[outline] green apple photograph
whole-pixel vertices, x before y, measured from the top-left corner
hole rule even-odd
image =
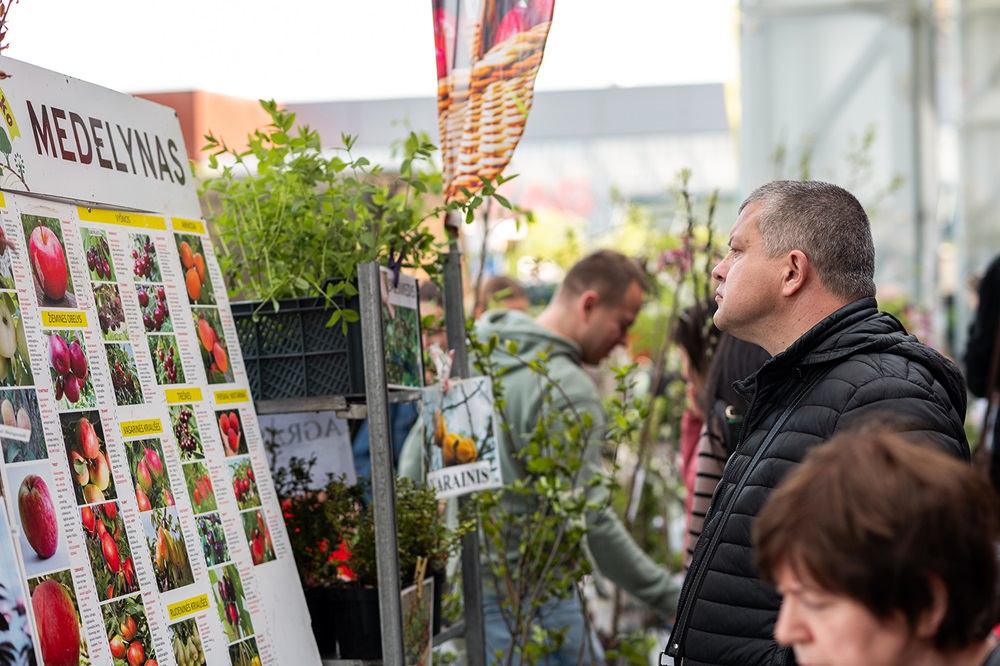
[[[57,509],[61,503],[56,494],[52,474],[52,465],[49,460],[8,467],[7,474],[17,511],[14,516],[18,531],[18,540],[27,577],[36,576],[46,572],[68,567],[70,563],[66,536]]]
[[[30,386],[35,384],[30,364],[28,349],[28,341],[25,332],[20,304],[17,295],[12,292],[0,292],[0,385],[13,386]]]
[[[43,459],[48,456],[47,446],[45,441],[37,395],[35,389],[0,389],[0,444],[2,448],[4,461],[8,464]]]

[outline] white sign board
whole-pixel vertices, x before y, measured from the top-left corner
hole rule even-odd
[[[135,663],[234,665],[321,663],[251,399],[223,279],[198,205],[174,111],[0,57],[1,84],[0,193],[0,427],[0,469],[40,663],[74,663],[122,666]]]
[[[0,126],[7,141],[0,137],[0,187],[94,205],[166,213],[182,217],[197,218],[202,214],[175,110],[7,58],[0,58],[0,70],[9,77],[0,82]]]

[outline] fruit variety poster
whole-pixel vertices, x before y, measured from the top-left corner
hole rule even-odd
[[[221,276],[204,221],[179,214],[193,210],[194,184],[172,169],[174,152],[184,153],[179,127],[162,119],[168,110],[0,57],[0,71],[17,74],[0,91],[7,108],[6,130],[13,147],[0,167],[0,469],[6,512],[0,511],[0,579],[9,600],[27,599],[23,620],[9,622],[40,664],[67,666],[98,664],[110,666],[320,664],[252,403]],[[61,179],[71,167],[83,170],[60,198]],[[124,206],[144,205],[147,212],[97,205],[120,197]],[[130,191],[119,178],[156,179]],[[110,134],[120,141],[112,158]],[[27,93],[10,83],[28,83]]]
[[[434,487],[441,498],[455,497],[476,491],[501,486],[501,477],[494,430],[495,409],[490,380],[486,377],[476,377],[423,388],[423,463],[428,483]]]

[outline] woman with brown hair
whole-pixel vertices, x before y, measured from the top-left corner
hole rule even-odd
[[[968,465],[933,448],[885,431],[869,430],[842,433],[817,449],[776,489],[759,514],[753,528],[756,567],[762,579],[774,582],[783,598],[774,633],[777,642],[792,647],[798,664],[869,666],[992,666],[1000,662],[1000,654],[990,632],[997,620],[997,563],[998,515],[990,484]]]

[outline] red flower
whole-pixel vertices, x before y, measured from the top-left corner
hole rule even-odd
[[[331,561],[334,560],[346,563],[350,560],[351,553],[348,549],[345,542],[341,542],[336,550],[331,555]],[[339,577],[343,580],[348,581],[352,581],[356,580],[356,575],[346,564],[342,564],[337,567]]]

